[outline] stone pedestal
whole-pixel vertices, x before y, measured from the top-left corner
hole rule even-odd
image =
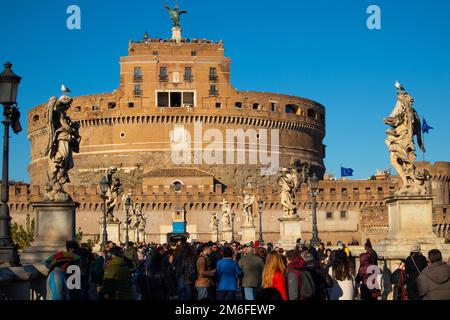
[[[66,241],[71,240],[75,240],[75,209],[79,203],[69,202],[36,202],[38,203],[31,203],[36,212],[36,238],[32,246],[24,251],[21,255],[20,259],[22,264],[29,263],[42,263],[51,255],[57,251],[66,250]]]
[[[388,210],[389,231],[386,239],[380,241],[375,247],[377,253],[390,259],[395,259],[406,258],[409,254],[413,245],[417,243],[421,245],[422,251],[425,255],[430,249],[438,249],[442,251],[443,255],[448,257],[450,250],[450,245],[446,244],[444,238],[438,238],[433,232],[432,223],[432,202],[433,198],[430,196],[395,196],[386,199]]]
[[[257,240],[256,235],[256,227],[254,226],[248,225],[250,226],[243,226],[241,227],[242,231],[242,236],[241,243],[248,243],[253,241],[253,242]]]
[[[296,215],[296,216],[283,217],[278,219],[280,222],[280,235],[279,246],[286,250],[290,250],[295,248],[296,244],[296,240],[301,237],[301,221],[303,220],[300,216]]]
[[[108,240],[113,242],[117,245],[119,245],[122,243],[121,238],[121,227],[120,229],[121,222],[119,221],[107,221],[106,225]]]
[[[172,39],[176,41],[177,43],[181,42],[182,37],[181,34],[181,30],[182,32],[181,28],[177,27],[173,27],[172,30]]]
[[[222,241],[231,242],[232,240],[232,230],[224,230],[222,231],[222,235],[221,239]]]

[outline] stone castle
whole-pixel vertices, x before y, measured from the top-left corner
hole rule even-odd
[[[141,41],[128,43],[128,55],[120,59],[120,85],[114,92],[75,97],[69,115],[73,121],[79,121],[81,140],[80,153],[75,155],[75,168],[70,171],[71,184],[65,189],[79,205],[76,221],[85,238],[98,238],[101,232],[99,223],[103,214],[98,182],[109,167],[116,166],[126,192],[131,188],[134,201],[143,209],[148,219],[145,233],[147,241],[166,242],[168,233],[172,231],[172,212],[180,206],[185,209],[190,240],[211,240],[210,219],[212,212],[220,211],[220,204],[225,198],[236,214],[235,237],[239,241],[241,234],[243,188],[249,188],[263,202],[262,227],[264,240],[277,242],[279,234],[278,218],[284,213],[280,203],[280,192],[276,181],[278,174],[260,174],[267,163],[251,153],[259,145],[267,146],[270,154],[279,154],[279,167],[291,167],[296,159],[321,178],[318,193],[318,225],[320,238],[325,241],[362,241],[367,237],[380,240],[387,231],[387,212],[384,199],[398,189],[398,178],[379,173],[373,180],[336,180],[324,179],[325,135],[325,107],[309,99],[280,94],[260,92],[238,91],[231,84],[230,59],[224,56],[224,43],[198,39],[184,39],[175,35],[170,39],[151,38],[146,33]],[[23,223],[27,214],[34,214],[30,202],[41,201],[44,191],[47,160],[43,154],[47,141],[46,104],[41,104],[28,112],[28,137],[31,143],[30,184],[10,184],[10,204],[13,220]],[[226,154],[233,147],[232,163],[209,163],[205,161],[177,164],[173,161],[173,144],[178,131],[194,160],[199,146],[189,140],[196,134],[195,123],[201,123],[203,132],[213,128],[225,137],[230,129],[244,134],[242,140],[237,136],[214,149]],[[450,162],[419,163],[430,171],[434,202],[434,231],[442,237],[448,237],[449,220],[448,216],[449,200]],[[309,240],[311,231],[311,203],[308,184],[303,183],[297,195],[297,202],[302,220],[302,236]],[[121,221],[125,221],[123,204],[118,203],[115,214]],[[236,160],[234,152],[248,151],[243,164]],[[258,206],[254,203],[253,214],[258,216]]]

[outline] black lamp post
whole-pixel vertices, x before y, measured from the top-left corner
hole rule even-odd
[[[259,201],[258,199],[259,217],[259,237],[258,241],[262,246],[264,243],[263,237],[262,224],[262,211],[264,202],[261,198]]]
[[[317,224],[317,220],[316,205],[317,207],[316,199],[317,195],[318,183],[319,179],[314,172],[313,175],[310,180],[310,188],[312,200],[312,234],[311,245],[315,247],[319,245],[320,241],[318,234]]]
[[[8,203],[9,199],[9,128],[13,121],[18,121],[18,119],[12,119],[18,115],[14,115],[13,106],[16,105],[16,100],[21,77],[17,76],[11,69],[12,65],[9,61],[4,64],[5,69],[0,75],[0,102],[4,107],[4,119],[2,122],[4,126],[3,164],[2,171],[1,195],[0,214],[0,262],[6,262],[12,266],[16,266],[20,265],[17,246],[13,243],[11,235],[11,220]],[[19,131],[13,130],[17,133]]]
[[[234,224],[235,218],[235,214],[234,210],[231,214],[232,228],[232,239],[231,239],[233,243],[235,241],[234,234]]]
[[[128,246],[129,238],[129,211],[131,207],[131,198],[128,196],[126,199],[125,203],[126,219],[125,224],[126,222],[126,230],[125,245]]]
[[[215,220],[216,232],[216,241],[218,244],[219,240],[219,219],[217,214],[217,219]]]
[[[104,177],[100,180],[99,184],[101,193],[101,197],[103,201],[103,229],[102,246],[101,250],[103,251],[108,241],[107,228],[106,219],[107,221],[107,214],[106,201],[107,197],[106,194],[108,190],[109,186],[108,178]]]

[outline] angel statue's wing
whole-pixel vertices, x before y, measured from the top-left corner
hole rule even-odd
[[[181,10],[179,13],[179,15],[189,13],[185,10]]]
[[[48,131],[47,138],[47,146],[45,150],[45,155],[48,156],[51,154],[53,148],[55,135],[55,131],[53,119],[53,113],[57,100],[57,99],[54,95],[53,98],[52,96],[47,104],[46,110],[47,118],[47,127]]]
[[[422,131],[421,122],[418,114],[414,108],[413,111],[413,135],[416,135],[419,148],[421,149],[424,154],[425,152],[425,147],[422,138]]]
[[[167,11],[171,12],[172,10],[168,5],[164,5],[164,7],[165,7]]]

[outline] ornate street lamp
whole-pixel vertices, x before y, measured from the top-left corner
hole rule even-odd
[[[264,243],[263,237],[262,224],[262,215],[263,205],[264,203],[262,199],[260,199],[258,200],[259,216],[259,237],[258,241],[260,245],[263,245]]]
[[[126,230],[125,245],[128,246],[129,238],[129,211],[131,207],[131,198],[129,197],[127,197],[125,203],[126,219],[125,224],[126,222]]]
[[[315,173],[313,173],[313,175],[310,180],[310,188],[312,200],[312,234],[311,245],[315,247],[319,246],[320,240],[318,235],[317,222],[317,217],[316,208],[317,204],[316,202],[317,192],[319,180]]]
[[[8,203],[9,199],[9,126],[13,123],[14,132],[17,133],[21,130],[14,128],[18,123],[20,113],[12,106],[16,105],[16,100],[21,77],[17,76],[11,69],[12,65],[10,62],[5,62],[3,71],[0,75],[0,102],[4,107],[4,119],[2,122],[4,126],[3,164],[2,171],[1,195],[0,214],[0,262],[7,262],[12,266],[16,266],[20,265],[17,246],[13,243],[11,235],[11,220]]]
[[[234,236],[234,222],[235,218],[235,214],[234,210],[231,214],[232,228],[232,241],[233,243],[235,239]]]
[[[106,219],[107,221],[107,214],[106,201],[107,197],[106,194],[108,190],[109,186],[108,178],[104,177],[103,176],[99,183],[101,193],[101,197],[103,201],[103,233],[101,249],[103,252],[103,250],[106,245],[108,241],[107,228]]]
[[[216,230],[216,241],[218,244],[219,240],[219,218],[217,214],[217,218],[215,222]]]

